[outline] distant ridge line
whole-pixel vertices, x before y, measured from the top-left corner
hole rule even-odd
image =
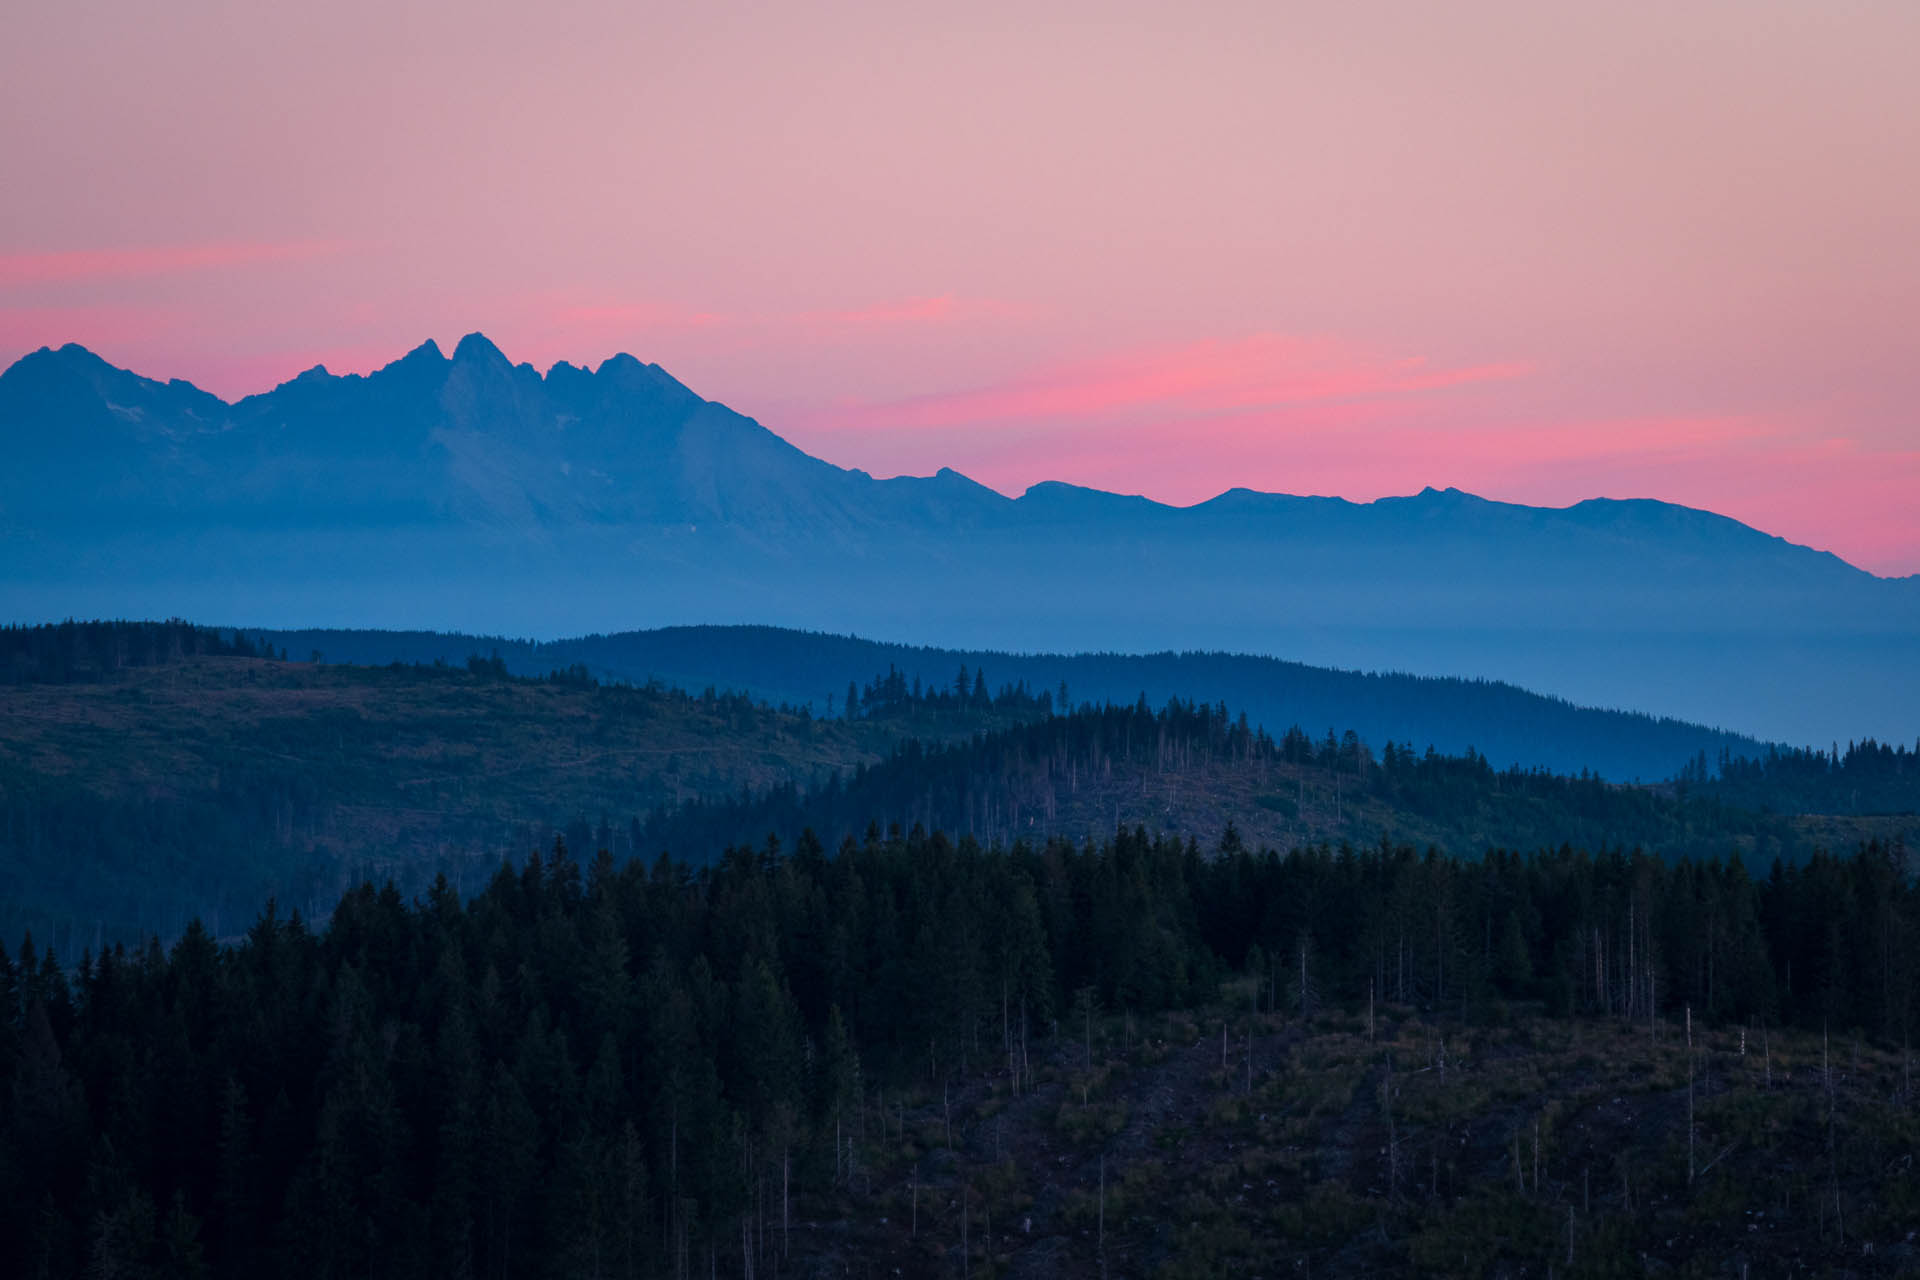
[[[1377,749],[1388,742],[1455,753],[1471,746],[1500,767],[1516,764],[1575,774],[1585,768],[1617,780],[1662,780],[1675,776],[1701,751],[1757,756],[1773,745],[1748,735],[1645,712],[1586,707],[1501,680],[1333,669],[1260,655],[1200,651],[1145,653],[1024,653],[895,643],[825,632],[756,625],[695,625],[590,635],[545,641],[449,632],[389,630],[233,628],[303,656],[317,650],[327,660],[379,665],[396,660],[457,663],[497,651],[514,674],[537,675],[578,663],[603,678],[660,682],[696,692],[707,685],[825,712],[828,697],[842,698],[848,681],[865,682],[895,666],[910,680],[950,682],[960,665],[985,672],[992,683],[1024,681],[1036,691],[1068,682],[1071,701],[1131,703],[1143,692],[1155,706],[1172,697],[1226,705],[1276,734],[1295,724],[1311,732],[1352,728]]]

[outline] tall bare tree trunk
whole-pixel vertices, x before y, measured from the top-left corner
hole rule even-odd
[[[961,1194],[962,1222],[961,1226],[963,1262],[963,1276],[970,1277],[971,1261],[969,1234],[969,1188],[963,1180]]]
[[[1252,1004],[1247,1025],[1245,1095],[1250,1097],[1251,1093],[1253,1069],[1253,1041],[1254,1021],[1257,1016],[1258,986],[1257,977],[1252,995]]]

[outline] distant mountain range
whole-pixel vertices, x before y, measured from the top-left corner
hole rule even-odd
[[[1648,710],[1791,742],[1920,734],[1920,578],[1887,580],[1718,515],[1657,502],[1595,500],[1556,510],[1490,502],[1450,489],[1363,504],[1235,490],[1187,509],[1051,482],[1010,499],[954,473],[883,480],[823,462],[631,356],[540,373],[471,334],[448,357],[431,342],[372,375],[337,377],[318,367],[268,393],[229,404],[184,382],[143,379],[73,345],[27,355],[0,378],[0,618],[181,615],[248,625],[431,628],[548,637],[685,623],[766,623],[968,649],[1072,651],[1235,650],[1349,668],[1497,677],[1586,704]]]

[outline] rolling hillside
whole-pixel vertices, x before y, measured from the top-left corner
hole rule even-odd
[[[73,957],[97,939],[153,933],[172,938],[196,914],[215,929],[248,918],[269,895],[314,914],[353,882],[391,878],[410,895],[444,872],[456,888],[475,888],[498,862],[565,837],[571,845],[649,861],[664,851],[695,866],[775,833],[790,847],[808,827],[832,844],[878,825],[919,825],[998,844],[1057,835],[1093,840],[1134,825],[1214,848],[1232,825],[1247,846],[1375,845],[1384,837],[1476,857],[1491,847],[1639,846],[1671,855],[1743,855],[1760,866],[1873,837],[1916,844],[1920,769],[1901,774],[1906,816],[1855,812],[1853,781],[1839,776],[1823,787],[1825,815],[1763,814],[1729,803],[1705,781],[1634,789],[1587,777],[1495,768],[1483,755],[1448,755],[1319,730],[1270,732],[1227,707],[1174,700],[1158,708],[1137,699],[1051,715],[1052,694],[1011,683],[914,691],[899,670],[860,681],[855,718],[770,706],[743,695],[601,684],[581,665],[541,678],[514,677],[489,657],[462,664],[378,667],[281,661],[248,641],[190,626],[103,625],[10,632],[0,715],[0,936],[28,929]]]

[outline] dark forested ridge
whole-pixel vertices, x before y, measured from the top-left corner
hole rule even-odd
[[[7,625],[0,628],[0,684],[60,684],[101,682],[131,669],[162,665],[197,656],[274,657],[273,649],[266,641],[237,632],[172,620],[164,622],[120,621],[68,622],[33,626]]]
[[[1913,814],[1920,805],[1920,741],[1911,749],[1903,745],[1867,740],[1833,745],[1826,751],[1769,749],[1765,754],[1752,757],[1725,754],[1711,770],[1703,757],[1681,775],[1683,780],[1727,804],[1768,813],[1816,812],[1882,814]]]
[[[1675,784],[1623,788],[1594,774],[1496,768],[1478,751],[1449,754],[1326,728],[1270,733],[1222,703],[1079,703],[1071,688],[1037,687],[964,663],[935,683],[893,668],[841,683],[829,716],[714,691],[603,684],[583,662],[520,678],[492,651],[448,663],[371,667],[286,660],[284,642],[173,624],[83,624],[0,632],[0,932],[32,928],[70,963],[86,945],[153,932],[172,940],[195,914],[223,934],[271,894],[318,917],[345,886],[370,875],[419,893],[439,871],[469,889],[501,858],[546,845],[555,834],[626,857],[708,861],[727,845],[815,830],[830,841],[899,822],[1003,843],[1058,834],[1095,841],[1133,824],[1211,844],[1230,821],[1255,846],[1372,845],[1385,838],[1473,857],[1489,848],[1636,847],[1670,856],[1741,856],[1755,869],[1872,839],[1914,838],[1920,783],[1910,752],[1863,745],[1831,758],[1806,753],[1693,764]],[[1753,769],[1793,772],[1769,813],[1754,801]]]
[[[1131,705],[1089,706],[943,744],[906,740],[880,762],[811,789],[783,784],[753,796],[701,798],[658,810],[640,827],[639,847],[680,850],[754,841],[770,831],[789,839],[811,829],[833,840],[860,833],[868,822],[950,831],[1001,843],[1055,833],[1092,840],[1134,823],[1211,842],[1230,820],[1251,843],[1275,847],[1408,840],[1470,857],[1490,848],[1637,847],[1672,857],[1741,856],[1754,868],[1853,843],[1846,835],[1903,839],[1920,832],[1920,772],[1895,767],[1913,755],[1864,746],[1821,773],[1804,757],[1794,819],[1741,807],[1726,793],[1743,794],[1746,761],[1728,758],[1730,783],[1704,776],[1657,787],[1621,786],[1590,772],[1569,776],[1536,769],[1497,769],[1475,751],[1455,756],[1388,742],[1377,752],[1352,731],[1315,737],[1294,726],[1277,739],[1226,708],[1173,700],[1156,710],[1142,699]],[[1840,824],[1809,821],[1810,815],[1859,818],[1860,775],[1867,761],[1891,761],[1873,796],[1884,803],[1876,818]]]
[[[1752,879],[1739,864],[1562,851],[1461,861],[1398,847],[1282,855],[1126,831],[1099,845],[1054,841],[996,850],[916,830],[846,842],[831,858],[816,840],[731,850],[710,867],[574,859],[564,845],[499,872],[469,903],[443,880],[417,901],[367,885],[345,895],[322,931],[271,908],[230,948],[194,926],[170,949],[112,947],[68,970],[28,940],[0,955],[0,1273],[23,1276],[622,1276],[894,1274],[1361,1274],[1616,1273],[1621,1257],[1681,1263],[1766,1249],[1774,1261],[1895,1275],[1917,1261],[1906,1235],[1920,1199],[1909,1041],[1920,993],[1920,900],[1902,850],[1874,846]]]
[[[1002,722],[993,708],[884,720],[824,720],[731,694],[602,685],[577,667],[533,679],[510,678],[487,656],[453,666],[360,668],[285,662],[249,640],[181,625],[93,625],[0,632],[0,931],[32,927],[70,958],[86,942],[153,932],[172,939],[195,914],[216,928],[248,919],[268,894],[317,912],[361,875],[392,876],[413,892],[443,869],[458,883],[477,884],[499,857],[544,843],[562,830],[633,854],[629,816],[698,796],[761,791],[777,783],[812,782],[879,755],[904,732],[937,736]]]
[[[604,679],[660,682],[697,691],[710,685],[827,714],[850,678],[891,669],[930,687],[945,687],[957,668],[982,669],[1042,692],[1066,688],[1073,703],[1131,703],[1142,694],[1156,707],[1173,698],[1227,704],[1277,732],[1289,724],[1351,728],[1368,742],[1412,742],[1457,755],[1471,747],[1501,768],[1515,764],[1572,773],[1586,769],[1616,780],[1669,780],[1698,755],[1754,757],[1765,753],[1765,744],[1743,734],[1656,716],[1583,707],[1500,682],[1333,669],[1244,654],[1199,652],[1139,654],[1015,654],[879,643],[852,637],[765,627],[672,627],[544,642],[426,632],[346,631],[263,631],[257,634],[301,657],[317,650],[329,660],[369,664],[461,662],[471,653],[499,653],[511,672],[535,676],[577,663]]]

